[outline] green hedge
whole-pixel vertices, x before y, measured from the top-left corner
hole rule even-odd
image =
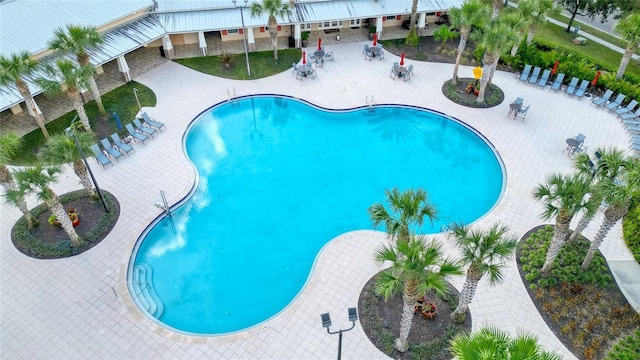
[[[631,208],[623,220],[623,236],[627,246],[632,253],[636,261],[640,264],[640,198],[636,197],[632,199]]]
[[[613,345],[612,350],[606,355],[606,360],[636,360],[640,357],[639,353],[640,345],[640,330],[638,330],[633,334],[625,337]]]

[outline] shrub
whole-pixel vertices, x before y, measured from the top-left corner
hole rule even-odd
[[[634,334],[625,337],[614,344],[612,348],[607,355],[605,359],[608,360],[634,360],[638,358],[638,349],[640,349],[640,330],[636,330]]]
[[[636,261],[640,263],[640,198],[636,197],[632,199],[630,208],[623,220],[623,237],[627,246],[632,253]]]

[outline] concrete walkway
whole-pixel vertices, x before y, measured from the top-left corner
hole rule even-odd
[[[161,212],[153,204],[160,200],[159,191],[165,190],[170,204],[184,198],[194,184],[196,174],[182,152],[183,133],[191,120],[213,104],[226,100],[230,88],[240,95],[268,93],[298,97],[324,107],[340,109],[365,105],[365,99],[373,95],[378,104],[395,103],[427,107],[460,119],[484,134],[501,156],[506,169],[506,183],[504,193],[494,209],[473,225],[485,229],[497,221],[507,225],[519,237],[541,222],[542,207],[530,194],[552,172],[568,173],[572,171],[572,160],[564,153],[565,139],[583,132],[590,153],[599,147],[629,148],[630,141],[621,124],[608,112],[590,105],[590,98],[577,99],[519,82],[509,73],[497,71],[493,82],[505,92],[504,103],[489,109],[474,109],[451,103],[441,92],[442,83],[451,77],[454,65],[413,61],[415,74],[408,82],[388,78],[391,65],[400,58],[388,53],[384,60],[364,61],[361,43],[331,45],[336,59],[318,70],[317,78],[298,81],[290,71],[259,80],[237,81],[207,76],[169,61],[134,79],[151,88],[158,97],[158,107],[145,109],[150,115],[167,124],[167,128],[145,145],[135,144],[136,152],[105,170],[91,162],[100,186],[118,197],[121,207],[121,218],[106,239],[90,251],[71,258],[47,261],[32,259],[18,252],[9,240],[12,227],[21,212],[3,202],[0,216],[1,326],[0,331],[2,358],[11,359],[178,359],[327,359],[336,357],[337,338],[326,334],[320,323],[320,313],[332,313],[335,327],[348,327],[346,308],[356,305],[361,288],[380,269],[372,259],[375,248],[386,241],[383,233],[367,230],[354,230],[329,241],[318,256],[304,288],[286,309],[273,318],[246,331],[219,337],[190,337],[168,331],[146,318],[134,307],[123,283],[133,245],[145,228]],[[491,324],[515,334],[521,330],[535,334],[546,349],[556,351],[566,359],[575,359],[549,329],[531,302],[513,259],[507,265],[504,284],[493,287],[482,281],[471,307],[474,329]],[[388,358],[375,348],[358,326],[344,335],[343,356],[352,359],[383,359]],[[617,223],[600,248],[615,272],[619,266],[628,270],[633,259],[621,238],[621,226]],[[67,165],[65,171],[53,188],[58,193],[79,189],[78,180]],[[525,121],[508,119],[509,103],[520,96],[530,108]],[[600,213],[583,234],[593,239],[602,218]],[[617,275],[622,282],[633,282],[638,273]],[[461,66],[460,77],[472,77],[471,67]],[[454,284],[459,290],[465,278],[454,278]],[[628,293],[637,295],[637,284],[630,284]],[[29,206],[39,203],[30,197]]]

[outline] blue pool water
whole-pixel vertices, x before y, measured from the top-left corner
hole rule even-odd
[[[440,220],[419,229],[422,234],[440,232],[441,225],[456,221],[471,223],[493,207],[502,191],[503,173],[499,160],[491,147],[473,131],[454,120],[422,109],[398,106],[377,106],[373,112],[363,109],[332,111],[317,108],[293,99],[277,97],[242,98],[238,103],[216,106],[196,119],[185,137],[185,150],[199,173],[197,187],[190,198],[173,212],[177,235],[166,218],[151,227],[138,241],[130,262],[129,281],[133,266],[144,262],[153,270],[153,288],[164,305],[159,321],[174,330],[199,334],[221,334],[241,330],[263,322],[285,308],[301,290],[306,281],[319,250],[334,237],[352,230],[372,228],[367,210],[373,203],[385,201],[385,190],[397,187],[401,190],[422,187],[441,213]]]

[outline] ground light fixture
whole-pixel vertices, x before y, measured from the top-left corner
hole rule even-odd
[[[248,7],[248,0],[244,0],[244,6],[238,6],[237,4],[237,0],[232,0],[234,7],[239,8],[241,13],[242,30],[243,34],[243,42],[245,54],[247,68],[248,76],[251,77],[250,67],[249,63],[248,52],[247,43],[246,32],[243,14],[243,9]]]
[[[348,308],[348,319],[352,322],[352,326],[347,329],[341,329],[337,331],[329,331],[332,324],[329,313],[325,313],[321,314],[322,326],[326,328],[328,334],[339,334],[338,352],[337,359],[341,360],[342,335],[343,332],[346,332],[351,330],[355,327],[355,323],[358,319],[357,310],[356,307]]]

